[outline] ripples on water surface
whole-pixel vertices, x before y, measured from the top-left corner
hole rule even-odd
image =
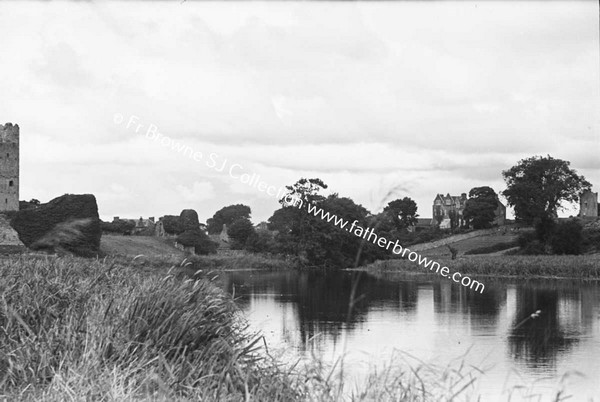
[[[290,361],[310,357],[312,352],[331,363],[345,351],[345,369],[351,382],[359,382],[371,366],[388,362],[393,351],[397,349],[425,361],[445,364],[466,354],[464,362],[487,371],[479,380],[477,391],[484,396],[483,400],[507,400],[506,390],[516,385],[534,386],[537,394],[550,395],[565,373],[582,372],[585,378],[572,374],[565,380],[570,394],[575,394],[573,400],[599,400],[600,392],[600,287],[598,282],[486,280],[486,290],[482,295],[446,281],[418,278],[387,280],[356,272],[342,271],[327,273],[290,271],[286,272],[239,271],[221,273],[220,282],[225,289],[235,294],[253,329],[262,331],[270,348],[278,350]],[[359,276],[357,294],[359,300],[349,314],[348,307],[353,282]],[[538,319],[524,319],[537,310],[543,310]]]

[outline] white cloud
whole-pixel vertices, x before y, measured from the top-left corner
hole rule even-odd
[[[252,170],[274,185],[289,185],[302,176],[321,177],[338,193],[351,196],[373,210],[390,187],[400,184],[407,195],[416,199],[424,217],[436,192],[461,193],[479,185],[491,185],[498,191],[503,188],[500,172],[526,156],[550,154],[567,159],[597,187],[600,182],[600,170],[596,161],[600,116],[597,4],[590,2],[422,2],[244,2],[0,2],[0,15],[12,15],[3,24],[0,47],[10,60],[0,65],[0,105],[5,121],[20,123],[22,143],[22,198],[50,198],[69,191],[97,193],[103,215],[159,215],[193,207],[204,217],[244,195],[258,212],[254,217],[264,220],[277,204],[244,185],[193,160],[112,122],[115,113],[138,116],[144,125],[155,124],[162,133],[208,155],[213,151]]]
[[[181,185],[176,186],[177,191],[179,196],[185,201],[190,202],[198,202],[214,198],[215,194],[214,189],[212,183],[208,182],[194,182],[191,188]]]

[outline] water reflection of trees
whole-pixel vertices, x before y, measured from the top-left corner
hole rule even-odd
[[[579,341],[581,325],[568,325],[568,319],[577,319],[579,315],[580,302],[577,290],[561,287],[559,291],[556,287],[523,287],[516,288],[516,313],[509,335],[509,346],[511,355],[515,360],[519,360],[534,368],[541,367],[555,366],[558,359],[559,354],[567,352]],[[538,310],[542,311],[537,318],[531,318],[531,314]]]
[[[434,295],[434,311],[437,313],[459,313],[472,316],[471,323],[476,327],[485,323],[487,325],[496,323],[501,308],[506,299],[506,292],[503,288],[489,286],[484,293],[480,293],[448,281],[439,281],[432,284]]]
[[[323,272],[307,271],[303,272],[246,273],[242,272],[228,274],[222,278],[223,285],[227,291],[235,294],[240,305],[245,306],[258,294],[269,295],[279,302],[294,303],[298,316],[300,335],[303,344],[319,334],[324,334],[335,342],[343,330],[352,331],[362,322],[366,321],[366,316],[371,308],[386,308],[409,313],[416,310],[418,282],[393,282],[376,278],[365,273],[341,271],[333,272]],[[354,302],[349,309],[354,288]]]
[[[483,294],[445,281],[394,280],[383,279],[362,273],[340,272],[234,272],[223,275],[221,279],[224,288],[235,295],[238,303],[243,307],[260,298],[271,298],[285,306],[293,307],[295,324],[291,336],[297,336],[301,348],[306,348],[309,340],[318,335],[323,336],[323,340],[336,342],[344,330],[351,332],[365,320],[370,310],[388,310],[406,314],[416,314],[419,293],[419,289],[433,289],[433,308],[436,316],[452,321],[458,319],[465,319],[464,325],[470,325],[474,332],[497,333],[501,311],[507,306],[513,306],[514,319],[509,325],[507,342],[512,358],[522,361],[533,367],[540,365],[547,367],[556,363],[559,354],[570,350],[578,341],[580,334],[593,330],[595,319],[594,306],[600,304],[600,293],[597,286],[583,286],[579,283],[556,282],[542,283],[538,281],[514,286],[508,299],[506,282],[490,283]],[[537,309],[543,312],[536,320],[529,319],[517,326]],[[356,282],[355,304],[349,309],[352,290]]]

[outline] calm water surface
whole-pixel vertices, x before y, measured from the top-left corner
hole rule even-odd
[[[280,351],[288,362],[309,357],[314,353],[328,362],[334,362],[341,354],[345,355],[345,369],[351,383],[359,383],[370,367],[388,362],[394,350],[400,350],[424,361],[445,364],[463,356],[465,363],[486,370],[475,390],[483,396],[482,400],[508,400],[508,389],[521,385],[531,388],[518,395],[513,392],[512,400],[521,400],[524,394],[538,394],[533,400],[547,400],[561,380],[573,400],[600,400],[600,285],[596,282],[532,280],[528,281],[500,280],[487,280],[485,294],[479,294],[451,283],[424,278],[382,279],[367,274],[348,271],[326,273],[310,272],[285,272],[240,271],[221,273],[220,283],[228,291],[235,294],[253,329],[262,331],[270,349]],[[356,280],[359,300],[349,312],[348,307],[353,284]],[[517,325],[537,310],[543,311],[539,317]]]

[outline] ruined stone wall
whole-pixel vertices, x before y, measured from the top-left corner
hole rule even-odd
[[[19,126],[7,122],[4,126],[0,124],[0,212],[5,211],[19,211]]]

